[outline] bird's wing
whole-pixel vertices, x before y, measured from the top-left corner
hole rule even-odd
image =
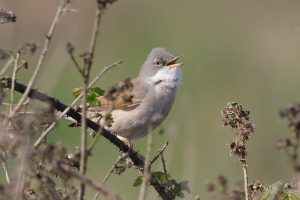
[[[127,90],[123,93],[119,94],[114,100],[110,100],[108,99],[104,96],[99,96],[97,99],[101,102],[101,106],[99,107],[91,107],[87,110],[92,111],[100,112],[102,111],[106,111],[110,109],[117,110],[123,110],[127,111],[132,110],[139,106],[143,100],[147,92],[147,87],[136,79],[131,80],[131,81],[133,85],[132,89],[127,91]]]

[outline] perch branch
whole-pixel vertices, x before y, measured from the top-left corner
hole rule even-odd
[[[129,158],[131,159],[135,166],[139,167],[140,170],[143,171],[144,161],[144,157],[136,151],[128,147],[124,142],[120,140],[114,135],[107,130],[103,129],[102,135],[112,143],[119,148],[120,151],[127,153]],[[49,103],[55,110],[62,112],[69,107],[62,103],[57,99],[52,97],[47,96],[46,94],[38,91],[34,89],[30,89],[28,96],[30,98],[36,99],[45,103]],[[163,200],[173,200],[172,196],[172,192],[164,185],[159,182],[156,177],[150,174],[150,183],[154,188]],[[78,122],[81,120],[81,115],[72,108],[70,108],[66,114],[68,116],[72,118]],[[97,132],[102,129],[99,125],[88,119],[86,119],[87,127]],[[11,88],[12,83],[10,78],[3,78],[0,83],[3,88]],[[15,82],[15,91],[20,93],[24,93],[27,87],[21,83]]]
[[[66,107],[66,109],[62,111],[62,112],[52,124],[50,124],[46,130],[42,132],[41,136],[38,138],[34,144],[34,147],[38,147],[46,137],[50,131],[54,128],[57,123],[58,119],[59,120],[67,114],[70,110],[77,102],[80,98],[81,99],[83,94],[82,93],[69,105],[71,106]],[[104,69],[95,77],[93,81],[89,84],[88,89],[92,87],[106,72],[114,67],[119,66],[123,62],[120,60],[108,66],[104,67]]]

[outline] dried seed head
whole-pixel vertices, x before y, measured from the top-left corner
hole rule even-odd
[[[242,159],[245,159],[247,155],[247,153],[246,149],[244,145],[239,143],[236,139],[235,141],[227,145],[230,151],[230,154],[236,156],[237,156]]]
[[[253,133],[255,128],[254,124],[253,124],[249,121],[250,119],[249,117],[250,111],[246,110],[244,110],[241,104],[235,103],[228,103],[228,105],[221,112],[223,119],[223,125],[226,126],[230,125],[236,135],[239,136],[239,137],[241,141],[247,141],[249,138],[251,133]]]

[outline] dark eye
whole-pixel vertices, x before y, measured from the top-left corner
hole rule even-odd
[[[158,59],[155,59],[154,62],[155,65],[160,65],[161,63],[162,62]]]

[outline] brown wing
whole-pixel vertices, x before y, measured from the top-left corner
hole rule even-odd
[[[132,89],[127,90],[122,92],[116,96],[113,100],[108,99],[104,96],[99,96],[98,99],[101,103],[101,107],[91,107],[90,106],[89,111],[93,111],[98,112],[105,111],[110,109],[117,110],[124,110],[128,111],[138,107],[143,100],[147,91],[146,86],[142,84],[136,79],[131,80],[131,81],[133,85]]]

